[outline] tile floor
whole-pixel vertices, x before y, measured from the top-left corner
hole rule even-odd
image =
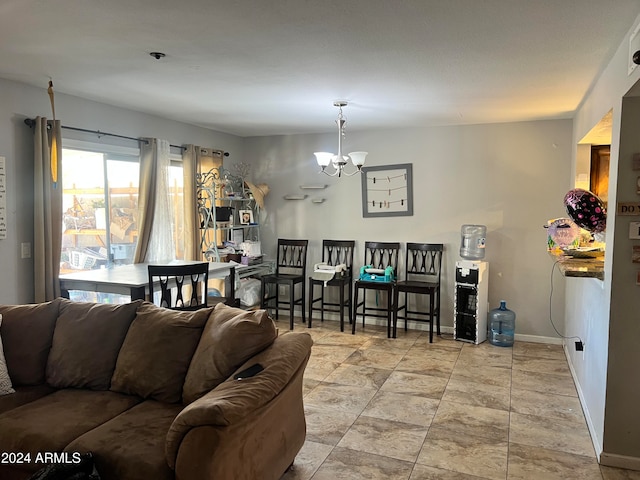
[[[311,333],[314,343],[311,358],[305,372],[304,397],[307,426],[306,441],[293,466],[280,480],[406,480],[555,479],[640,480],[640,472],[598,466],[583,414],[562,348],[557,345],[516,342],[513,348],[495,347],[486,342],[478,346],[453,340],[446,334],[429,345],[427,332],[411,330],[406,333],[399,329],[397,339],[386,339],[386,328],[369,324],[354,335],[340,332],[337,321],[316,322],[311,330],[297,321],[295,330]],[[288,319],[277,322],[282,332],[288,330]]]

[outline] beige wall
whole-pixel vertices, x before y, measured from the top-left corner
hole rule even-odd
[[[575,352],[572,345],[566,349],[597,453],[602,464],[640,469],[640,418],[636,412],[640,399],[640,384],[635,380],[634,373],[640,365],[639,330],[640,295],[631,272],[628,221],[615,216],[615,206],[618,201],[638,201],[637,195],[630,193],[629,182],[636,183],[629,166],[631,152],[638,151],[637,133],[639,110],[635,107],[622,109],[622,98],[640,78],[640,68],[628,75],[629,37],[632,27],[578,111],[574,120],[574,146],[609,110],[613,109],[613,130],[611,150],[609,201],[609,213],[606,232],[605,281],[572,279],[567,286],[566,311],[566,335],[580,335],[585,341],[584,352]],[[579,159],[574,147],[574,168]]]
[[[636,413],[640,399],[640,382],[635,381],[634,372],[640,364],[640,286],[636,285],[636,276],[640,269],[640,265],[631,262],[632,245],[640,246],[640,240],[629,240],[629,222],[640,222],[640,217],[619,216],[615,223],[613,260],[611,282],[611,297],[607,391],[607,400],[605,412],[605,430],[603,447],[605,452],[628,457],[636,457],[640,469],[640,425]],[[640,171],[632,171],[631,160],[634,154],[640,151],[640,97],[623,99],[620,133],[619,160],[617,167],[617,202],[640,202],[640,197],[636,192],[636,179],[640,175]],[[614,204],[610,206],[610,212],[613,213]]]
[[[364,241],[440,242],[445,244],[442,306],[442,324],[452,326],[454,265],[459,258],[460,228],[463,223],[484,224],[488,226],[486,256],[490,266],[489,297],[491,308],[496,308],[502,298],[517,313],[517,336],[522,339],[554,341],[558,340],[549,321],[549,291],[552,262],[546,252],[546,231],[543,227],[548,219],[565,215],[563,201],[567,188],[571,164],[571,120],[357,132],[350,129],[345,142],[345,150],[368,150],[367,165],[412,163],[414,179],[414,216],[408,217],[362,218],[360,177],[332,178],[319,174],[313,155],[317,150],[334,151],[337,145],[336,134],[247,138],[245,142],[245,156],[252,161],[254,181],[268,183],[271,190],[266,202],[267,210],[266,224],[262,231],[263,249],[272,254],[277,237],[309,238],[311,248],[308,261],[311,265],[320,260],[322,238],[357,240],[356,263],[359,267],[363,261]],[[301,192],[299,184],[324,183],[329,186],[323,191],[306,191],[313,197],[326,197],[326,203],[312,204],[309,198],[303,201],[285,201],[283,195]],[[561,329],[563,322],[564,284],[557,277],[554,293],[554,320]]]

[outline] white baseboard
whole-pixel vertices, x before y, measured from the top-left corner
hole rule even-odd
[[[571,360],[568,350],[569,347],[564,342],[563,348],[568,364],[578,395],[583,412],[588,428],[596,456],[599,460],[599,463],[602,463],[602,447],[599,442],[593,422],[582,390],[580,384],[577,379],[577,375]]]
[[[602,452],[600,456],[599,464],[603,465],[613,467],[626,469],[640,471],[640,458]]]
[[[534,335],[519,334],[515,334],[514,339],[519,341],[535,343],[553,344],[560,345],[563,343],[561,338],[554,337],[550,337]]]
[[[578,395],[586,421],[598,462],[602,465],[624,469],[640,471],[640,458],[608,453],[603,451],[603,447],[600,444],[597,437],[590,413],[587,406],[580,384],[577,380],[577,376],[568,351],[569,348],[565,342],[564,347],[565,354]]]
[[[562,345],[562,338],[539,336],[535,335],[515,334],[514,339],[518,341],[537,343],[552,344]],[[408,325],[408,329],[429,332],[429,326],[428,322],[418,322],[409,320]],[[366,317],[366,324],[382,326],[386,327],[387,323],[385,319],[376,317]],[[339,315],[334,313],[325,313],[325,321],[339,321]],[[453,326],[441,325],[441,333],[454,334]],[[404,329],[404,320],[398,320],[397,330]],[[361,317],[359,317],[360,325],[355,326],[357,332],[361,326]],[[319,322],[319,319],[316,314],[313,321],[314,323]],[[345,313],[345,326],[349,323]]]

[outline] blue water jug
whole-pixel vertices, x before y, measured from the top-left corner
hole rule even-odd
[[[502,300],[500,302],[500,307],[492,310],[488,313],[489,327],[489,340],[492,345],[504,347],[512,347],[514,342],[515,323],[516,313],[506,308],[506,301]]]

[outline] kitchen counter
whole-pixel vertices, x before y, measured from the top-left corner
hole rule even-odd
[[[595,278],[600,280],[604,280],[604,256],[593,258],[576,258],[562,254],[557,254],[551,251],[548,253],[552,259],[558,262],[558,268],[565,277],[572,277]]]

